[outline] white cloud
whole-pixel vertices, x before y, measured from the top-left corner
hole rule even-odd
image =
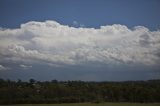
[[[82,23],[78,23],[77,21],[73,21],[73,23],[72,23],[74,27],[79,28],[77,27],[81,28],[84,28],[86,26]]]
[[[84,64],[87,62],[96,62],[105,64],[109,64],[111,63],[115,64],[119,63],[126,64],[130,63],[137,64],[152,65],[160,63],[160,31],[152,31],[142,26],[137,26],[133,29],[129,29],[123,25],[116,25],[118,24],[113,25],[101,26],[100,29],[88,28],[76,28],[63,25],[53,21],[38,22],[32,21],[21,25],[21,27],[16,29],[0,29],[0,56],[1,58],[0,62],[8,61],[9,62],[19,62],[28,63],[37,62],[50,64],[57,65],[71,65]]]
[[[79,23],[77,21],[73,21],[73,25],[77,27],[79,26]]]
[[[84,24],[80,24],[79,27],[84,28],[85,28],[85,25]]]
[[[31,67],[33,66],[29,65],[20,64],[19,66],[24,69],[33,68]]]
[[[6,67],[2,66],[4,65],[0,65],[0,70],[8,70],[10,68]]]

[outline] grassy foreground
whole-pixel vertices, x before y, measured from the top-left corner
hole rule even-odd
[[[5,106],[160,106],[160,103],[150,103],[144,104],[146,103],[102,103],[98,104],[90,103],[74,103],[72,104],[24,104],[10,105],[2,105]]]

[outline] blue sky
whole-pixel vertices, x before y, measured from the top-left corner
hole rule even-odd
[[[34,78],[38,80],[50,80],[54,79],[63,80],[71,80],[100,81],[109,80],[113,81],[130,80],[139,80],[156,79],[160,78],[159,64],[160,62],[160,30],[160,0],[25,0],[0,0],[0,74],[0,78],[17,80],[18,79],[27,80],[31,78]]]
[[[35,20],[36,21],[54,20],[57,21],[62,24],[71,25],[73,21],[76,21],[80,23],[85,24],[86,27],[98,27],[103,25],[120,24],[126,25],[131,28],[135,26],[140,25],[145,26],[151,29],[155,30],[159,29],[160,17],[160,1],[158,0],[120,0],[122,1],[116,0],[68,0],[70,1],[62,0],[29,0],[25,1],[19,0],[1,0],[0,3],[0,11],[1,15],[0,20],[0,26],[10,28],[19,27],[20,24]]]

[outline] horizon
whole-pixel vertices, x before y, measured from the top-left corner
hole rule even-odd
[[[70,82],[80,82],[91,83],[95,83],[93,82],[98,83],[119,83],[123,82],[121,83],[130,82],[141,82],[156,81],[160,81],[160,79],[155,79],[141,80],[129,80],[115,81],[110,80],[112,81],[107,80],[109,81],[105,80],[106,81],[90,81],[76,80],[58,80],[54,79],[50,80],[37,80],[33,78],[31,78],[27,80],[15,79],[16,80],[4,79],[0,78],[0,80],[7,81],[16,82],[16,83],[20,81],[23,82],[27,82],[27,83],[31,81],[29,80],[34,80],[34,84],[35,83],[43,82],[41,83],[46,82],[51,82],[52,83],[53,82],[54,84],[55,81],[59,83],[63,82],[61,83]]]

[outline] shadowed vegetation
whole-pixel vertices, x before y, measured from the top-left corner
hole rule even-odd
[[[144,104],[140,103],[102,103],[98,104],[88,103],[76,103],[68,104],[70,103],[66,104],[65,103],[61,104],[25,104],[21,105],[23,104],[16,105],[18,104],[14,105],[3,105],[6,106],[159,106],[160,104],[160,103],[146,103],[148,104],[142,103]]]
[[[138,81],[115,82],[94,82],[72,81],[59,81],[55,80],[43,82],[37,81],[31,78],[29,82],[23,82],[20,80],[16,81],[4,80],[0,79],[0,104],[50,104],[57,103],[55,104],[64,103],[80,103],[87,102],[94,103],[115,102],[119,102],[148,103],[160,102],[160,80]]]

